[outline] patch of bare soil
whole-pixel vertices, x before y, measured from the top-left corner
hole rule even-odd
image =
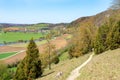
[[[54,45],[55,46],[55,50],[61,49],[62,48],[66,46],[67,45],[67,41],[62,37],[57,37],[56,39],[51,41],[50,44]],[[44,45],[40,45],[39,48],[40,53],[44,53],[46,49],[47,44],[42,44]]]
[[[5,46],[0,46],[0,53],[7,52],[11,52],[18,51],[26,49],[21,47],[17,47]]]

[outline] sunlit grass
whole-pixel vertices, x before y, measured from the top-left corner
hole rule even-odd
[[[30,33],[17,32],[9,32],[5,33],[1,33],[0,38],[0,43],[9,42],[18,42],[18,40],[30,40],[31,38],[38,39],[43,36],[41,33],[32,33],[28,32]]]
[[[80,72],[82,74],[75,80],[119,80],[120,78],[120,49],[118,49],[111,51],[107,51],[99,55],[97,55],[94,57],[93,57],[92,61],[85,66]]]
[[[60,63],[56,65],[54,64],[52,64],[52,68],[50,71],[48,68],[44,70],[43,77],[36,79],[39,80],[57,80],[56,78],[55,77],[58,72],[62,71],[64,73],[62,75],[58,80],[62,80],[66,80],[66,79],[70,74],[71,71],[80,65],[85,61],[88,59],[90,54],[87,54],[78,58],[74,58],[70,60],[71,59],[66,59],[67,55],[66,53],[62,55],[65,55],[65,57],[62,56],[60,59],[64,61],[60,61]],[[67,60],[64,60],[65,59]]]
[[[0,59],[3,59],[8,57],[17,53],[18,52],[8,52],[6,53],[0,53]]]

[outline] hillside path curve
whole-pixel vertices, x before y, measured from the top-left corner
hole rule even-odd
[[[79,73],[82,68],[89,62],[92,60],[94,53],[94,51],[87,60],[81,65],[73,70],[70,74],[66,80],[75,80],[79,75],[80,77],[80,73]]]

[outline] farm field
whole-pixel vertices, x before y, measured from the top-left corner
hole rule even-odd
[[[8,57],[17,53],[18,52],[8,52],[6,53],[0,53],[0,59],[3,59]]]
[[[67,40],[65,39],[67,36],[71,36],[68,34],[64,34],[64,35],[57,37],[56,38],[51,40],[51,42],[50,40],[51,44],[55,45],[57,47],[55,49],[57,50],[62,48],[66,46],[67,44]],[[26,48],[28,44],[27,43],[23,45],[22,44],[18,45],[18,44],[8,46],[4,47],[6,46],[1,46],[0,48],[1,52],[10,51],[8,50],[17,51],[26,50]],[[24,58],[25,54],[25,52],[21,52],[21,53],[14,56],[8,59],[7,59],[3,61],[7,64],[9,63],[13,63],[17,60],[20,60]],[[46,48],[46,43],[45,45],[46,41],[47,40],[43,40],[41,43],[41,41],[37,43],[38,47],[40,53],[44,53],[44,52]]]
[[[0,33],[0,43],[4,43],[4,41],[7,42],[18,42],[18,40],[30,40],[31,38],[38,39],[43,36],[41,33],[32,33],[28,32],[30,33],[17,32],[8,32],[6,33]]]
[[[26,43],[21,43],[11,44],[8,46],[15,47],[22,47],[26,48],[28,46],[28,42]],[[60,37],[64,38],[66,40],[71,38],[73,36],[70,34],[65,34]],[[43,40],[41,41],[36,41],[37,46],[39,46],[46,43],[47,41],[48,40]],[[51,41],[56,39],[57,38],[53,38],[52,40],[51,38]]]

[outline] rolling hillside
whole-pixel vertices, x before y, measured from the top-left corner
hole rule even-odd
[[[93,61],[90,61],[85,67],[84,66],[80,72],[80,76],[75,80],[119,80],[120,78],[120,74],[119,76],[120,72],[119,68],[120,66],[120,62],[119,62],[120,60],[119,55],[120,57],[120,49],[115,49],[117,50],[113,50],[107,51],[105,52],[100,55],[95,55],[92,60]],[[62,80],[66,80],[66,79],[70,74],[71,71],[82,64],[84,62],[87,60],[90,54],[85,55],[78,58],[75,58],[71,60],[68,59],[68,57],[67,53],[65,53],[60,57],[62,57],[66,58],[57,65],[54,65],[53,63],[52,68],[51,70],[45,69],[45,71],[42,77],[37,79],[38,80],[57,80],[55,79]],[[56,76],[58,72],[59,72],[61,71],[64,73],[58,78],[54,77]]]
[[[119,80],[120,78],[120,57],[119,59],[120,55],[120,49],[115,49],[117,50],[110,50],[103,53],[99,55],[94,56],[94,57],[91,62],[86,65],[80,72],[82,74],[75,80]]]
[[[99,26],[103,24],[108,18],[109,17],[115,15],[119,15],[120,11],[120,10],[107,10],[105,11],[92,16],[88,16],[79,18],[77,20],[73,21],[69,24],[69,27],[78,27],[82,24],[87,23],[85,22],[90,22],[91,21],[95,26]]]

